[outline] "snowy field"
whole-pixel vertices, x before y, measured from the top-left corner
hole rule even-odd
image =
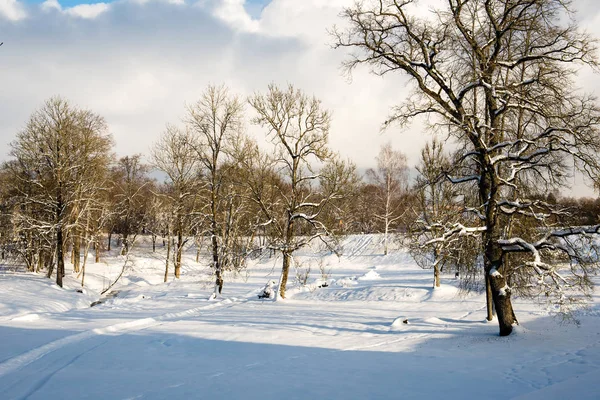
[[[139,243],[130,256],[125,275],[100,304],[89,307],[120,272],[124,259],[113,254],[95,264],[92,256],[88,261],[85,290],[78,294],[79,282],[69,273],[63,290],[41,275],[24,273],[5,268],[0,273],[0,399],[187,399],[496,399],[600,399],[600,291],[596,291],[591,307],[578,315],[582,325],[562,324],[533,302],[515,299],[516,312],[521,324],[510,337],[498,337],[498,324],[485,322],[485,297],[481,294],[459,295],[454,276],[442,276],[442,288],[431,290],[432,272],[419,269],[405,252],[399,249],[383,257],[378,236],[358,235],[345,240],[343,257],[303,253],[297,258],[312,271],[307,286],[297,285],[294,270],[290,274],[288,298],[277,302],[258,300],[257,295],[268,280],[279,278],[280,260],[266,257],[251,261],[246,274],[227,277],[222,298],[208,301],[213,282],[205,260],[196,264],[194,247],[187,250],[181,280],[163,283],[164,253],[162,246],[153,254],[148,243]],[[329,272],[328,287],[317,287],[322,283],[319,265]]]

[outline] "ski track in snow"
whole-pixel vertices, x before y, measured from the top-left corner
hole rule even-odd
[[[258,294],[258,289],[248,293],[242,300],[226,298],[205,306],[197,307],[178,312],[165,313],[154,317],[148,317],[111,325],[105,327],[92,329],[65,337],[51,342],[33,349],[0,363],[0,378],[24,367],[49,354],[67,346],[73,344],[95,337],[103,335],[119,335],[141,330],[168,322],[173,322],[185,317],[192,317],[199,316],[204,311],[213,309],[228,305],[232,306],[242,304],[248,301]],[[55,374],[59,370],[67,366],[65,365],[54,371],[51,375]],[[80,353],[77,358],[84,353]]]

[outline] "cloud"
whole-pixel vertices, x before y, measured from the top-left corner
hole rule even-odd
[[[93,19],[105,12],[110,8],[110,4],[101,2],[90,4],[81,4],[65,8],[64,9],[58,0],[46,0],[41,4],[40,8],[47,12],[57,11],[70,16],[86,19]]]
[[[83,4],[77,5],[73,7],[65,9],[66,13],[76,17],[87,19],[93,19],[106,12],[110,8],[109,4],[105,3],[96,3],[94,4]]]
[[[255,20],[249,15],[244,6],[245,4],[245,0],[221,0],[213,4],[213,14],[219,19],[227,24],[235,30],[246,32],[257,32],[259,29],[259,21]]]
[[[17,0],[0,0],[0,19],[6,19],[10,21],[19,21],[27,17],[27,12],[26,14],[25,7]]]
[[[340,65],[346,53],[332,50],[327,29],[340,22],[338,16],[343,5],[353,4],[353,0],[272,0],[253,18],[246,10],[248,5],[243,0],[121,0],[93,8],[63,7],[55,0],[25,7],[14,1],[0,0],[0,40],[5,42],[0,49],[1,82],[0,99],[0,148],[5,149],[0,159],[7,159],[8,145],[33,111],[52,95],[60,95],[105,117],[115,138],[118,155],[139,153],[148,154],[150,146],[158,139],[167,122],[178,124],[184,113],[184,106],[197,100],[208,83],[224,83],[241,96],[264,90],[271,81],[283,86],[290,83],[323,100],[323,105],[334,113],[330,139],[332,147],[344,157],[352,158],[362,169],[372,166],[380,145],[391,140],[394,147],[406,153],[410,164],[417,164],[420,149],[431,136],[424,133],[423,124],[416,123],[401,131],[393,127],[381,134],[380,128],[391,108],[405,98],[411,87],[401,74],[392,74],[383,78],[371,75],[365,67],[354,71],[351,82],[341,74]],[[6,22],[6,4],[16,5],[23,15]],[[264,132],[249,124],[247,130],[258,139],[264,141]]]
[[[62,7],[58,1],[59,0],[45,0],[41,5],[42,10],[48,11],[53,10],[62,10]]]

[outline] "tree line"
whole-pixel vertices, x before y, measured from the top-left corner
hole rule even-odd
[[[198,250],[207,242],[215,278],[214,297],[223,289],[225,271],[244,269],[247,258],[254,253],[268,250],[282,254],[282,273],[278,294],[285,297],[287,279],[295,251],[317,239],[335,251],[339,235],[354,232],[394,231],[401,225],[399,220],[406,210],[402,202],[408,195],[406,158],[388,145],[382,149],[378,169],[369,171],[372,183],[363,183],[352,162],[341,159],[327,144],[331,117],[320,101],[291,86],[283,89],[271,84],[264,93],[257,93],[244,101],[223,86],[209,86],[197,102],[187,107],[181,126],[168,125],[151,150],[146,164],[140,154],[116,158],[113,153],[113,141],[104,118],[89,110],[82,109],[59,97],[51,98],[35,111],[11,144],[10,160],[3,164],[0,173],[2,209],[1,232],[2,257],[17,259],[30,271],[44,272],[61,286],[65,271],[65,256],[70,255],[72,264],[83,285],[88,254],[93,251],[97,262],[103,251],[110,251],[117,236],[120,254],[126,256],[140,234],[151,236],[154,251],[160,238],[167,251],[164,279],[180,277],[183,248],[193,240]],[[251,122],[262,128],[265,134],[264,149],[245,133],[247,107],[255,111]],[[159,171],[165,177],[162,183],[153,178],[153,171]]]

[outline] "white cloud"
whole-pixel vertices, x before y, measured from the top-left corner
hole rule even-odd
[[[257,32],[259,28],[259,22],[251,18],[244,7],[245,0],[221,0],[216,3],[213,11],[214,15],[235,30],[246,32]]]
[[[62,10],[62,7],[58,1],[59,0],[46,0],[41,4],[41,8],[46,11],[53,10]]]
[[[93,19],[106,12],[110,8],[109,4],[105,3],[96,3],[92,4],[82,4],[71,7],[64,10],[67,14],[77,17],[88,19]]]
[[[10,21],[18,21],[23,19],[27,17],[27,12],[26,14],[25,7],[17,0],[0,0],[0,19],[4,18]]]
[[[89,4],[82,4],[71,7],[63,8],[58,0],[45,0],[40,6],[41,9],[47,12],[56,10],[66,15],[73,17],[87,19],[94,19],[109,10],[110,6],[108,3],[102,3],[104,2]]]

